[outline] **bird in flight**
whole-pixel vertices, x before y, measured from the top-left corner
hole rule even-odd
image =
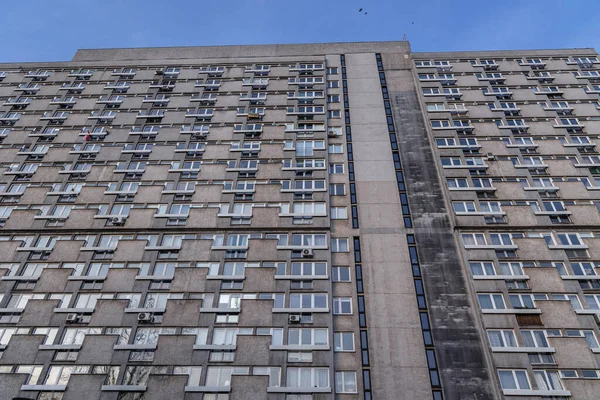
[[[363,8],[361,8],[357,11],[359,12],[362,12]]]

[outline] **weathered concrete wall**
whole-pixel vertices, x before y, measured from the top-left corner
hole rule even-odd
[[[408,58],[383,54],[384,65],[408,193],[410,206],[428,305],[436,353],[445,399],[492,399],[500,397],[490,376],[490,362],[481,339],[482,330],[475,318],[473,306],[468,290],[451,223],[448,216],[435,162],[422,115]]]

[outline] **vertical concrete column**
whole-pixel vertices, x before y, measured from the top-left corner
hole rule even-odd
[[[374,53],[346,54],[349,97],[352,120],[352,131],[360,229],[364,286],[371,366],[372,391],[374,399],[428,399],[432,396],[407,245],[395,175],[389,137]]]

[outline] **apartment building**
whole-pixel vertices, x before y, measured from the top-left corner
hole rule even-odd
[[[600,385],[599,343],[600,281],[595,269],[600,260],[600,158],[595,147],[600,137],[600,70],[596,52],[589,49],[455,53],[412,53],[407,42],[79,50],[71,62],[0,64],[0,386],[3,399],[193,400],[456,399],[594,399]]]

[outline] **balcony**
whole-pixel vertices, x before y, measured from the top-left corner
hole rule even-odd
[[[53,105],[68,106],[72,106],[77,103],[77,98],[73,97],[56,97],[51,100],[49,104]]]
[[[514,133],[525,133],[529,130],[529,125],[523,124],[521,125],[498,125],[499,130],[500,129],[504,129],[509,130]]]
[[[508,99],[512,97],[513,93],[513,92],[509,90],[503,91],[485,90],[484,89],[483,94],[487,96],[494,96],[498,99]]]
[[[255,94],[242,93],[241,95],[240,93],[239,101],[249,101],[251,105],[252,104],[264,104],[266,100],[267,96],[267,93]]]
[[[180,134],[191,134],[193,137],[198,138],[204,138],[209,134],[209,130],[208,129],[192,127],[188,126],[183,126],[181,130],[180,129]]]
[[[305,92],[288,92],[287,99],[293,100],[310,101],[314,100],[315,99],[324,99],[325,97],[324,92],[320,91],[316,91],[318,92],[311,92],[311,96],[307,96],[306,97]],[[242,100],[241,97],[240,100]]]
[[[557,87],[547,87],[542,89],[536,88],[533,89],[533,93],[537,95],[560,95],[564,94],[564,91],[563,91]]]
[[[84,85],[74,85],[64,84],[57,90],[66,90],[68,94],[69,93],[80,93],[84,90],[86,86]]]
[[[244,79],[242,83],[242,86],[250,86],[254,89],[264,89],[268,86],[269,80],[267,79]]]
[[[321,71],[325,70],[323,64],[300,64],[298,65],[290,65],[289,70],[291,72],[307,73],[311,73],[317,71]]]
[[[214,112],[211,110],[198,109],[200,110],[188,110],[186,113],[186,117],[192,117],[197,119],[195,120],[210,120],[214,116]]]
[[[168,98],[154,98],[150,96],[149,97],[145,97],[142,101],[142,103],[150,103],[154,105],[161,106],[167,105],[169,103],[170,99]]]
[[[308,106],[310,107],[298,107],[296,108],[292,107],[288,107],[287,110],[286,115],[295,115],[299,116],[316,115],[324,115],[325,113],[325,108],[322,106],[316,106],[312,107]]]
[[[60,131],[59,128],[48,128],[42,132],[38,132],[35,128],[28,136],[30,137],[47,138],[53,138],[57,136]]]
[[[80,70],[74,70],[70,72],[68,76],[71,77],[75,77],[79,79],[88,79],[93,76],[94,71],[92,70],[87,70],[84,69]]]
[[[206,148],[178,148],[173,151],[176,153],[185,153],[189,155],[200,155],[204,153],[205,149]]]
[[[164,116],[164,111],[151,111],[149,112],[140,110],[136,118],[145,119],[162,119]]]
[[[478,74],[476,78],[480,81],[486,81],[490,83],[491,84],[500,84],[504,83],[505,79],[503,76],[496,76],[492,75],[492,76],[485,74]]]
[[[34,94],[38,92],[41,88],[38,84],[33,85],[21,84],[15,88],[14,91],[22,91],[24,95],[25,94]]]
[[[41,81],[42,80],[46,80],[51,75],[49,71],[30,71],[24,76],[27,78],[32,78],[33,80],[37,80]]]
[[[6,106],[11,106],[14,108],[24,108],[28,105],[31,104],[31,98],[10,98],[5,101],[3,105]]]
[[[88,119],[94,119],[98,121],[99,122],[112,122],[116,117],[116,113],[108,113],[92,112],[90,116],[88,116]]]
[[[321,77],[307,77],[305,78],[289,78],[288,80],[288,84],[291,85],[298,85],[300,89],[301,88],[308,88],[318,84],[323,84],[325,80]]]
[[[217,101],[218,96],[215,94],[193,94],[190,100],[190,101],[195,102],[199,102],[202,104],[215,104]]]
[[[219,89],[221,85],[221,81],[211,81],[209,80],[205,82],[200,81],[196,81],[195,86],[196,87],[202,87],[208,90],[215,90]]]
[[[321,132],[326,132],[325,125],[318,124],[320,125],[303,125],[293,126],[293,124],[286,124],[285,131],[285,132],[306,133]]]
[[[48,152],[48,148],[49,147],[45,146],[42,148],[37,150],[31,151],[30,152],[28,148],[24,147],[19,151],[18,150],[17,155],[35,156],[39,156],[43,157]]]
[[[96,102],[96,104],[105,104],[111,106],[118,106],[122,104],[124,99],[122,96],[120,96],[113,98],[114,97],[101,96]]]
[[[40,121],[45,120],[49,121],[53,123],[61,123],[65,121],[68,117],[69,113],[62,113],[58,112],[60,113],[44,113],[44,115],[40,117]]]
[[[154,81],[150,83],[149,88],[156,88],[163,91],[172,91],[175,87],[175,83],[170,81],[158,82],[159,81]]]
[[[571,114],[574,108],[567,105],[554,105],[550,104],[546,104],[541,107],[546,111],[554,111],[558,113],[559,114]]]
[[[123,149],[121,153],[124,154],[150,154],[152,151],[152,147],[146,148],[139,148],[141,149],[136,148],[126,147],[129,145],[125,145],[127,146]]]
[[[473,67],[477,67],[482,68],[486,70],[497,70],[499,67],[499,63],[498,65],[495,61],[491,62],[487,62],[481,61],[478,62],[476,61],[471,63]]]
[[[520,61],[519,64],[521,66],[528,66],[532,68],[533,69],[544,69],[546,65],[546,63],[540,60],[523,60],[525,61]]]
[[[3,114],[0,114],[0,124],[11,125],[15,123],[19,120],[21,115],[17,113],[7,113]]]
[[[110,82],[106,84],[105,89],[112,89],[113,91],[114,92],[119,93],[123,93],[128,91],[131,86],[132,85],[128,82]]]
[[[212,76],[216,77],[224,75],[225,67],[204,67],[200,69],[199,73],[208,74],[208,76]]]
[[[540,73],[535,73],[530,75],[526,75],[526,79],[531,80],[536,80],[541,83],[549,83],[554,81],[555,77],[548,73],[538,72]]]
[[[259,65],[261,66],[255,66],[246,68],[245,71],[247,73],[253,73],[256,75],[268,75],[270,72],[270,66],[265,66]]]
[[[136,74],[136,70],[132,69],[124,69],[122,70],[114,70],[111,74],[111,76],[128,77],[134,77]]]

